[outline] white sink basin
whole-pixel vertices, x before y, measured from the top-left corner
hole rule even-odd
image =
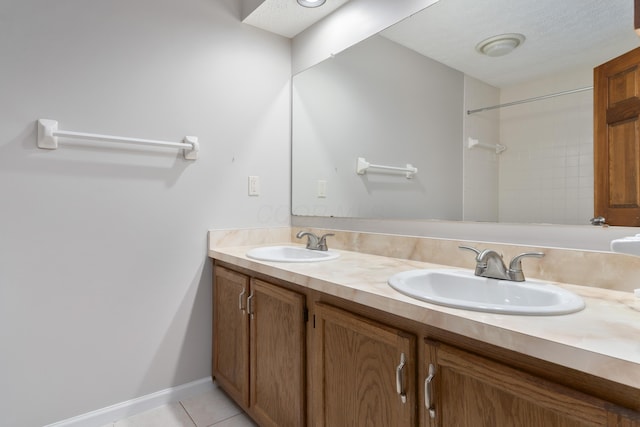
[[[391,287],[408,296],[428,302],[446,306],[478,311],[506,314],[535,315],[556,315],[572,313],[582,310],[585,305],[581,297],[560,287],[545,282],[527,279],[523,282],[517,282],[486,278],[475,276],[471,271],[448,269],[434,269],[430,270],[414,270],[398,273],[389,278],[388,282]]]
[[[249,250],[246,255],[247,257],[258,260],[276,262],[315,262],[332,260],[339,257],[339,253],[332,251],[328,251],[310,250],[303,247],[281,245],[283,246],[272,246],[256,248]]]

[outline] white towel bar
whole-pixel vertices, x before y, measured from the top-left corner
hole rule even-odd
[[[475,147],[480,147],[495,150],[496,154],[500,154],[507,149],[507,147],[503,145],[499,144],[491,144],[483,143],[479,142],[479,140],[471,138],[469,138],[468,141],[468,148],[471,149]]]
[[[184,158],[188,160],[196,160],[198,157],[199,147],[198,138],[194,136],[186,136],[182,142],[171,142],[134,138],[70,131],[58,130],[58,122],[54,120],[40,119],[38,122],[38,134],[37,147],[44,149],[58,149],[58,137],[75,138],[87,140],[146,145],[168,147],[173,147],[183,149]]]
[[[407,164],[406,167],[399,167],[380,165],[371,164],[361,157],[357,159],[356,173],[360,175],[365,174],[368,169],[378,169],[390,171],[406,172],[406,178],[411,179],[418,171],[418,169],[410,164]]]

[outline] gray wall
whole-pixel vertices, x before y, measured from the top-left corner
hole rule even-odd
[[[210,375],[210,263],[206,257],[206,233],[209,228],[273,226],[289,225],[289,115],[290,41],[240,23],[241,2],[234,0],[109,0],[4,0],[0,17],[0,170],[0,304],[1,372],[0,425],[17,427],[43,425]],[[111,145],[63,144],[55,152],[37,149],[35,121],[39,118],[58,119],[61,129],[176,141],[189,134],[201,138],[200,160],[184,161],[176,150],[154,150]],[[247,197],[247,175],[261,176],[261,197]]]

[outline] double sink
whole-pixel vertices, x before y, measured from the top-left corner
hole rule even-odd
[[[518,282],[476,276],[471,270],[452,269],[419,269],[400,272],[393,275],[387,280],[390,287],[403,294],[422,301],[439,305],[469,310],[494,313],[524,315],[561,315],[580,311],[586,306],[580,296],[565,289],[547,282],[529,279]],[[337,252],[312,250],[297,246],[282,245],[254,248],[247,252],[247,258],[271,262],[317,262],[335,260],[341,255]]]

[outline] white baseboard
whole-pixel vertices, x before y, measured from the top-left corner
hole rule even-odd
[[[130,400],[116,404],[97,410],[48,425],[44,427],[101,427],[111,423],[131,416],[163,405],[181,400],[197,394],[212,390],[217,387],[213,382],[211,378],[207,377],[196,381],[174,387],[169,388]]]

